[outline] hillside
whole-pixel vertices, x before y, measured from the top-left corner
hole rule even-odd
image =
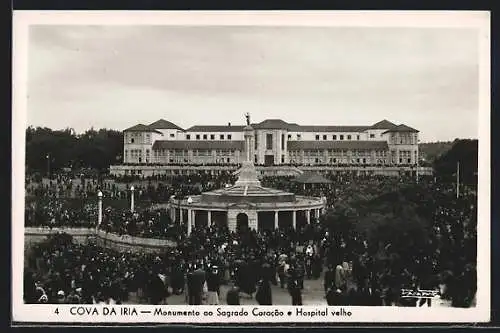
[[[451,149],[453,142],[449,141],[447,142],[441,142],[419,143],[419,150],[424,159],[428,162],[432,163],[438,158]]]

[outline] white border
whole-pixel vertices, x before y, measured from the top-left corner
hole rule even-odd
[[[415,322],[433,323],[456,322],[485,322],[490,320],[490,87],[490,12],[414,11],[291,11],[197,12],[94,11],[14,11],[13,16],[13,103],[12,122],[13,126],[12,167],[12,283],[12,321],[24,322],[108,323],[112,322],[129,323],[276,323],[301,322],[305,323],[394,322],[404,323]],[[221,306],[225,311],[243,308],[250,312],[249,316],[228,318],[203,315],[204,311],[215,311],[216,307],[162,306],[164,310],[194,309],[202,314],[197,317],[171,317],[147,315],[131,316],[102,316],[102,307],[98,307],[100,315],[88,316],[70,315],[70,305],[58,306],[59,314],[54,313],[56,306],[48,305],[25,305],[22,301],[24,244],[24,202],[25,138],[27,99],[27,83],[28,27],[35,24],[40,25],[202,25],[303,26],[398,27],[473,28],[478,30],[480,59],[479,102],[479,152],[478,247],[477,270],[478,274],[477,307],[468,309],[440,308],[350,307],[343,307],[353,315],[349,317],[302,317],[295,315],[296,307],[286,306],[257,307],[251,306],[234,307]],[[253,308],[285,312],[283,317],[264,317],[250,315]],[[155,306],[133,306],[138,310],[155,310]],[[303,310],[324,309],[323,306],[303,306]],[[288,311],[294,312],[291,316],[286,315]],[[340,307],[329,307],[330,311]],[[116,310],[123,307],[114,306]]]

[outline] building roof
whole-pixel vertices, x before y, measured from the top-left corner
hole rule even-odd
[[[378,122],[374,124],[369,128],[371,129],[392,129],[396,127],[397,127],[397,125],[385,119],[383,120]]]
[[[295,131],[312,132],[362,132],[370,128],[369,126],[320,126],[312,125],[301,126],[299,125]]]
[[[328,184],[332,183],[332,181],[317,173],[304,173],[296,178],[295,177],[295,181],[299,183],[306,184]]]
[[[146,125],[142,124],[138,124],[136,125],[131,127],[124,130],[124,132],[155,132],[161,134],[163,134],[162,133],[154,129],[153,129]]]
[[[184,130],[187,132],[240,132],[244,131],[244,126],[236,125],[238,126],[228,125],[196,125]]]
[[[171,122],[167,121],[163,119],[161,119],[157,121],[152,123],[153,124],[148,125],[149,128],[154,129],[170,129],[183,130],[182,128]]]
[[[288,141],[287,146],[287,150],[311,150],[318,149],[322,150],[327,149],[358,149],[356,150],[366,149],[370,150],[373,149],[377,149],[381,150],[388,149],[388,145],[386,141],[360,141],[356,140],[350,141],[325,141]]]
[[[256,129],[287,129],[291,127],[291,125],[297,125],[295,124],[290,124],[280,119],[268,119],[256,124],[252,124],[252,127]]]
[[[156,140],[153,145],[153,150],[164,149],[184,149],[188,150],[193,149],[230,149],[243,151],[244,147],[244,141],[231,141],[197,140]]]
[[[413,128],[403,124],[401,124],[397,126],[384,132],[384,133],[395,132],[407,132],[418,133],[419,131]]]

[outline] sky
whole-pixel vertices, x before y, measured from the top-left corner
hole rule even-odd
[[[185,128],[201,124],[207,125],[244,124],[246,111],[250,113],[252,122],[278,118],[303,125],[371,125],[383,119],[399,124],[403,123],[419,130],[421,142],[443,141],[478,137],[478,36],[476,30],[447,28],[306,27],[208,26],[89,26],[39,25],[30,27],[28,57],[28,126],[47,126],[53,129],[73,128],[78,134],[91,127],[121,130],[139,123],[148,124],[163,118]]]

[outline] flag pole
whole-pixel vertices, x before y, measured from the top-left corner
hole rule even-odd
[[[457,161],[457,165],[456,178],[456,194],[457,200],[459,197],[459,193],[460,173],[460,163],[461,162]]]

